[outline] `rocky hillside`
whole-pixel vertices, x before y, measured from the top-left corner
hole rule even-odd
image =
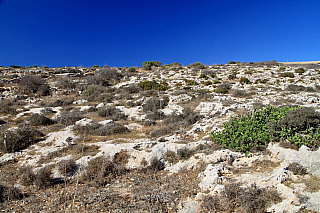
[[[0,113],[0,207],[6,212],[215,212],[320,212],[320,151],[318,147],[320,143],[319,125],[320,121],[320,64],[280,64],[275,62],[241,63],[208,66],[197,62],[184,67],[177,63],[144,67],[119,68],[99,67],[90,68],[0,67],[0,90],[1,94]]]

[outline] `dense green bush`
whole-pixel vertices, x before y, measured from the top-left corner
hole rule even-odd
[[[25,149],[31,145],[37,142],[43,135],[41,132],[32,128],[27,127],[23,127],[15,130],[9,130],[3,133],[1,133],[0,138],[0,149],[2,152],[9,153],[16,152]]]
[[[312,109],[290,107],[276,108],[272,106],[268,106],[264,109],[257,109],[250,115],[241,115],[232,118],[227,122],[224,123],[224,129],[221,131],[215,131],[210,134],[214,142],[222,145],[226,148],[230,148],[236,151],[246,152],[253,151],[262,150],[266,148],[269,142],[274,141],[280,141],[287,140],[298,146],[306,145],[310,147],[317,147],[320,139],[319,128],[319,114]]]
[[[162,63],[158,61],[146,61],[142,63],[142,66],[145,67],[149,66],[152,67],[153,66],[160,67]]]

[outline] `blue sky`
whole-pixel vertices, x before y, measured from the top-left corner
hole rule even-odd
[[[186,0],[126,0],[0,0],[0,65],[5,66],[15,65],[26,66],[34,65],[51,67],[66,66],[82,66],[105,65],[121,67],[126,66],[141,66],[143,61],[157,60],[165,64],[176,62],[186,65],[198,61],[208,65],[226,63],[231,60],[238,61],[262,61],[266,60],[289,61],[301,61],[320,60],[320,0],[314,0],[269,0],[265,1],[255,0],[200,0],[196,1]]]

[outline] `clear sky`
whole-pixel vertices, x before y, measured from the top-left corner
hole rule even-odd
[[[231,60],[251,62],[268,60],[285,61],[305,61],[320,60],[320,0],[186,0],[0,0],[0,65],[5,66],[15,65],[26,66],[34,65],[51,67],[66,66],[82,66],[105,65],[121,67],[126,66],[141,66],[143,61],[154,60],[160,61],[164,64],[178,62],[184,65],[199,61],[207,65],[226,63]]]

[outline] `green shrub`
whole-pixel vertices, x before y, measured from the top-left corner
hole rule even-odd
[[[143,67],[148,66],[154,66],[158,67],[161,66],[162,63],[158,61],[146,61],[142,63],[142,65]]]
[[[276,108],[272,106],[268,106],[264,109],[258,109],[253,112],[252,115],[241,115],[231,118],[230,121],[224,123],[224,129],[221,131],[215,131],[211,133],[213,141],[224,146],[226,148],[228,147],[237,151],[246,152],[265,149],[268,143],[272,141],[282,141],[287,140],[298,147],[305,145],[315,149],[320,145],[319,120],[320,118],[319,113],[315,112],[314,109],[306,108],[285,107],[281,108]]]
[[[43,135],[41,132],[32,128],[27,127],[23,127],[15,130],[9,130],[3,133],[1,133],[0,138],[0,149],[2,152],[9,153],[16,152],[25,149],[31,145],[37,142]]]
[[[167,64],[166,65],[166,66],[175,67],[181,67],[181,64],[177,62],[173,62],[175,63]]]
[[[214,142],[224,146],[226,148],[230,148],[236,151],[247,152],[257,150],[262,150],[266,148],[268,143],[272,141],[272,137],[269,133],[267,126],[267,123],[271,121],[277,122],[281,120],[286,114],[289,110],[293,110],[294,108],[287,107],[281,108],[277,108],[269,106],[263,110],[261,109],[257,109],[250,115],[240,115],[236,117],[232,117],[229,121],[223,124],[224,129],[220,132],[221,131],[215,131],[210,134]]]
[[[99,65],[93,65],[93,68],[99,68]]]

